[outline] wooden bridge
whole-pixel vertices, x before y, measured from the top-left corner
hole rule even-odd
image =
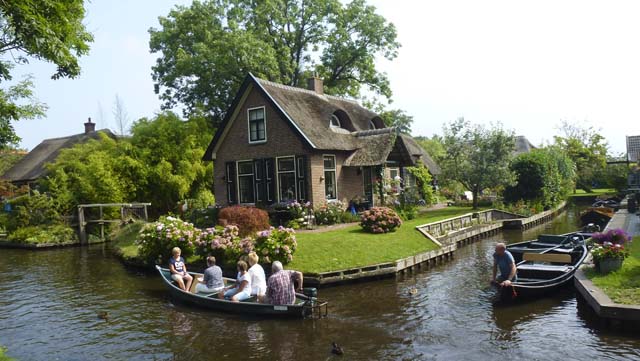
[[[147,207],[151,205],[151,203],[102,203],[98,204],[84,204],[78,205],[78,221],[80,244],[87,244],[87,227],[92,224],[100,226],[100,236],[103,241],[104,239],[104,228],[105,224],[115,223],[120,224],[134,220],[148,220],[148,212]],[[105,218],[105,208],[119,208],[119,218]],[[88,219],[87,214],[85,214],[85,210],[89,210],[91,209],[98,209],[98,219]]]

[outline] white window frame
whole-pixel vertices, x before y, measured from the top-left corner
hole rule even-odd
[[[254,160],[250,159],[246,160],[240,160],[236,161],[236,175],[237,197],[237,204],[244,205],[255,205],[256,194],[255,193],[255,173]],[[244,163],[246,162],[251,163],[252,169],[251,178],[252,176],[252,189],[254,192],[254,202],[242,203],[240,195],[240,184],[239,180],[241,175],[239,173],[239,163]],[[245,177],[249,176],[248,174],[244,174],[241,176]]]
[[[341,128],[342,126],[341,122],[338,116],[334,114],[331,114],[330,119],[330,128]],[[339,125],[334,125],[333,123],[333,119],[335,118],[338,124]]]
[[[277,194],[277,201],[282,203],[282,198],[280,184],[280,179],[279,175],[286,173],[292,173],[294,174],[295,200],[297,201],[298,196],[299,192],[298,193],[297,178],[297,164],[295,155],[289,155],[285,156],[277,157],[274,165],[275,169],[276,180]],[[293,159],[294,169],[291,171],[279,171],[279,159],[289,158]]]
[[[249,144],[262,144],[267,142],[267,128],[266,124],[267,122],[266,111],[265,106],[261,106],[257,107],[247,108],[247,120],[248,140]],[[252,141],[251,138],[251,127],[250,112],[253,110],[257,110],[262,108],[263,112],[264,134],[264,140],[260,140]]]
[[[328,200],[334,200],[338,199],[338,189],[337,178],[338,180],[337,171],[337,165],[336,156],[333,154],[324,154],[322,155],[323,165],[323,174],[325,185],[324,183],[325,195],[325,199]],[[335,197],[333,198],[329,198],[327,197],[326,188],[327,177],[326,176],[326,171],[333,171],[334,175],[333,184],[334,182],[335,193]],[[324,158],[326,157],[332,157],[334,161],[333,163],[334,167],[333,169],[331,168],[326,168],[324,165]]]

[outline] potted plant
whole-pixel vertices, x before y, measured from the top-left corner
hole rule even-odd
[[[596,268],[600,273],[608,273],[620,269],[624,260],[629,254],[628,250],[626,250],[624,246],[620,244],[615,244],[610,242],[606,242],[603,244],[594,246],[591,252],[593,257]]]
[[[596,233],[591,237],[595,243],[591,253],[597,270],[602,273],[606,273],[620,269],[625,258],[630,254],[624,246],[631,241],[631,237],[623,229],[613,229],[602,233]]]

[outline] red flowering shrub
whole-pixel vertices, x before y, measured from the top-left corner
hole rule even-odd
[[[270,226],[268,213],[264,210],[253,207],[235,206],[222,208],[218,215],[219,222],[223,225],[236,225],[239,229],[239,237],[253,236],[258,232],[269,228]]]
[[[385,207],[375,207],[362,213],[360,225],[365,231],[373,233],[383,233],[392,232],[402,224],[400,217],[392,209]]]

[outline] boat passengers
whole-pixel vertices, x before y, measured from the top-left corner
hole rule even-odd
[[[190,292],[191,285],[193,280],[193,278],[187,271],[186,265],[183,257],[181,257],[181,249],[178,247],[174,247],[172,250],[172,256],[169,261],[169,267],[171,274],[172,279],[178,283],[178,285],[183,291]]]
[[[251,297],[251,278],[249,273],[247,272],[248,268],[247,263],[241,260],[237,262],[237,270],[238,272],[236,282],[233,286],[230,286],[224,289],[226,291],[223,293],[219,293],[220,298],[230,299],[232,301],[237,302],[245,300]]]
[[[507,286],[511,285],[511,282],[517,281],[517,270],[514,258],[510,252],[506,249],[506,245],[503,243],[497,243],[495,247],[495,251],[493,255],[493,273],[491,281],[493,283],[499,284],[501,286]],[[496,277],[499,268],[500,276]]]
[[[258,302],[263,302],[267,289],[266,278],[264,270],[262,266],[258,264],[259,258],[255,252],[251,252],[248,256],[248,264],[250,267],[248,271],[251,277],[251,296],[255,296]]]
[[[216,265],[216,260],[214,256],[208,256],[206,261],[208,268],[204,271],[202,281],[196,285],[196,292],[201,293],[216,293],[222,291],[224,288],[224,284],[222,271],[220,267]]]
[[[294,304],[296,299],[296,292],[294,282],[297,282],[298,290],[301,291],[303,286],[303,276],[301,272],[289,270],[284,270],[281,261],[274,261],[272,264],[272,273],[267,282],[267,295],[266,303],[277,305],[285,305]]]

